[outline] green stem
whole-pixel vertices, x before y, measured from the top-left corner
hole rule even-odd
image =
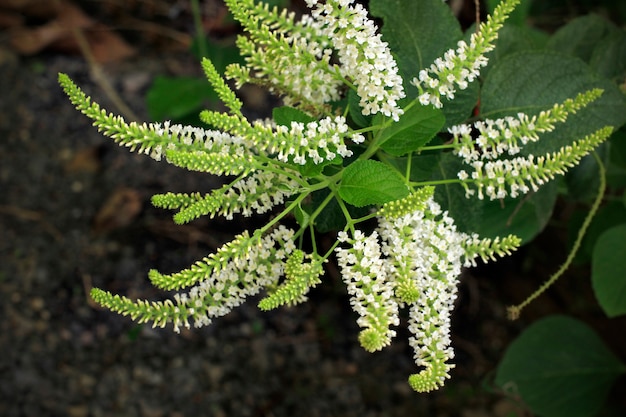
[[[515,306],[510,306],[507,308],[510,319],[514,320],[518,318],[522,309],[528,305],[539,296],[547,289],[555,283],[563,274],[571,264],[576,254],[580,247],[586,232],[591,222],[598,210],[603,198],[606,188],[606,179],[605,177],[606,171],[601,159],[594,150],[592,154],[598,164],[599,170],[599,177],[600,181],[598,193],[591,207],[589,212],[580,228],[576,239],[570,251],[566,260],[560,268],[543,284],[532,294],[521,303]]]
[[[202,23],[202,19],[198,0],[191,0],[191,6],[198,45],[200,55],[204,58],[208,58],[208,48],[203,27]]]

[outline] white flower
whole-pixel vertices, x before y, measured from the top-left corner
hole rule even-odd
[[[293,241],[294,231],[283,226],[279,226],[270,234],[262,238],[258,245],[255,245],[242,256],[233,259],[219,268],[214,270],[212,274],[185,293],[175,294],[176,308],[188,312],[184,317],[193,317],[195,328],[210,324],[212,318],[223,316],[244,302],[246,297],[257,294],[261,289],[271,284],[275,284],[283,273],[284,260],[295,248]],[[180,326],[190,327],[189,321],[178,319],[174,321],[174,330],[178,332]]]
[[[356,230],[352,239],[344,232],[340,232],[337,239],[341,242],[353,245],[346,249],[340,247],[336,249],[337,260],[349,295],[352,308],[360,316],[357,320],[357,324],[364,329],[360,334],[359,339],[363,347],[369,351],[379,350],[390,343],[396,332],[389,327],[399,325],[398,305],[393,296],[393,284],[387,280],[387,266],[381,255],[377,232],[369,236],[365,236],[360,230]]]
[[[341,75],[351,81],[356,87],[363,115],[381,113],[392,118],[397,121],[402,113],[397,103],[401,98],[405,97],[401,78],[398,73],[397,65],[386,42],[382,41],[380,34],[376,33],[377,27],[367,16],[367,12],[361,4],[353,5],[353,0],[329,0],[322,4],[311,0],[306,3],[312,8],[313,24],[322,34],[331,39],[341,65],[337,68]]]
[[[345,158],[352,156],[352,151],[347,148],[345,140],[349,139],[356,143],[364,142],[364,137],[360,134],[350,132],[344,116],[336,116],[306,123],[292,122],[289,128],[285,126],[276,126],[274,131],[269,127],[259,124],[255,124],[256,128],[263,132],[263,137],[266,141],[257,145],[260,149],[277,154],[277,159],[284,162],[293,162],[302,166],[309,160],[316,164],[334,160],[338,154]]]
[[[454,354],[450,344],[450,316],[457,295],[457,284],[465,254],[463,243],[468,239],[466,235],[457,231],[453,221],[430,196],[426,211],[416,211],[395,219],[379,218],[379,232],[383,241],[382,251],[390,257],[390,274],[394,283],[405,286],[399,290],[406,290],[410,284],[415,289],[408,295],[415,298],[407,301],[411,304],[410,310],[409,329],[412,335],[408,342],[415,350],[416,364],[430,368],[437,361],[447,362],[453,358]],[[452,366],[446,365],[446,372]],[[395,287],[397,296],[399,288]]]

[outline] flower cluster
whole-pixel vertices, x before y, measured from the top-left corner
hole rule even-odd
[[[185,223],[208,214],[211,218],[217,215],[223,216],[228,220],[232,220],[234,215],[239,213],[245,217],[250,217],[253,213],[260,214],[268,212],[274,207],[284,203],[287,198],[297,193],[299,189],[298,173],[290,170],[289,175],[267,171],[259,171],[228,184],[205,195],[197,193],[191,195],[170,193],[153,195],[152,200],[153,206],[170,209],[181,209],[174,217],[174,221],[179,224]]]
[[[568,116],[575,113],[602,95],[601,89],[593,89],[577,95],[574,99],[567,99],[563,103],[554,105],[551,109],[543,111],[532,117],[520,112],[516,117],[508,116],[495,120],[489,119],[474,122],[473,126],[465,124],[453,126],[448,129],[453,136],[455,146],[454,153],[463,159],[467,165],[479,160],[493,160],[508,154],[512,156],[518,154],[523,146],[530,142],[536,142],[539,138],[539,134],[554,130],[556,124],[565,122]]]
[[[504,198],[508,196],[513,198],[531,191],[537,191],[539,187],[558,175],[564,174],[568,169],[578,164],[582,158],[588,154],[611,135],[613,131],[612,127],[605,127],[550,154],[536,157],[532,155],[510,159],[490,161],[475,161],[472,165],[473,171],[470,178],[464,170],[459,171],[458,176],[462,181],[467,196],[472,196],[477,192],[478,199],[483,199],[485,195],[492,200]],[[467,183],[468,177],[475,188],[471,188]]]
[[[249,37],[239,36],[237,43],[246,60],[246,67],[236,64],[228,66],[227,76],[237,80],[238,87],[247,82],[265,85],[272,91],[283,95],[286,104],[295,105],[315,111],[321,108],[326,104],[341,98],[341,85],[353,86],[360,98],[360,105],[364,115],[381,113],[397,121],[402,113],[397,101],[405,96],[401,78],[398,73],[397,65],[387,45],[376,32],[378,27],[367,17],[367,12],[361,4],[353,5],[353,0],[332,0],[322,3],[315,0],[307,0],[307,5],[313,9],[311,15],[306,15],[296,24],[293,14],[280,14],[269,12],[267,7],[255,6],[250,0],[240,1],[228,0],[227,3],[233,12],[234,17],[242,23],[249,33]],[[335,51],[339,65],[332,64],[331,59]]]
[[[359,336],[360,343],[365,349],[372,352],[389,345],[396,332],[389,327],[399,325],[398,305],[393,296],[393,283],[387,279],[387,271],[386,264],[381,257],[381,250],[376,232],[369,236],[365,236],[360,230],[356,230],[351,239],[345,231],[338,234],[338,241],[351,245],[346,249],[340,248],[336,249],[337,261],[342,273],[343,280],[346,284],[352,309],[360,315],[356,323],[364,329]]]
[[[270,294],[259,302],[259,308],[263,310],[270,310],[282,305],[294,305],[306,301],[308,291],[321,282],[320,277],[323,273],[323,260],[318,256],[314,254],[306,254],[299,249],[292,252],[284,264],[285,281],[279,285],[273,288],[267,288]]]
[[[598,98],[603,92],[599,89],[594,89],[580,94],[534,116],[518,113],[516,117],[509,116],[494,120],[476,121],[473,126],[465,124],[449,127],[449,131],[453,136],[454,153],[472,168],[471,176],[464,170],[458,171],[458,178],[462,181],[468,197],[477,193],[478,199],[483,199],[485,195],[491,199],[501,199],[509,196],[514,198],[530,191],[535,191],[542,185],[575,164],[585,155],[610,135],[610,130],[602,129],[549,155],[535,157],[534,155],[511,157],[520,154],[523,146],[539,139],[539,134],[554,130],[556,124],[565,122],[568,117]],[[468,185],[468,180],[473,183],[476,189],[472,188]]]
[[[281,226],[260,239],[250,238],[245,232],[215,255],[198,262],[191,268],[172,275],[162,275],[155,271],[151,271],[151,279],[154,284],[163,288],[177,288],[186,287],[198,281],[188,292],[174,294],[174,300],[159,302],[135,301],[97,289],[92,291],[92,296],[96,302],[106,305],[113,310],[136,319],[141,323],[152,321],[154,326],[164,327],[168,322],[173,323],[174,330],[178,332],[181,326],[190,327],[189,318],[193,319],[195,328],[211,324],[211,319],[225,315],[235,307],[243,303],[248,296],[255,295],[263,288],[276,283],[283,274],[284,260],[296,249],[293,239],[294,231]]]
[[[401,78],[398,73],[397,65],[386,42],[382,41],[380,34],[376,33],[377,29],[375,25],[367,16],[367,12],[361,4],[352,5],[353,0],[330,0],[322,3],[317,0],[306,0],[309,7],[316,7],[311,11],[314,21],[313,25],[318,29],[321,35],[333,40],[333,47],[337,52],[339,61],[341,65],[338,70],[342,76],[355,85],[357,94],[360,98],[360,105],[364,115],[381,113],[397,121],[403,111],[398,106],[398,101],[405,96]]]
[[[292,162],[299,165],[304,165],[307,161],[311,161],[315,164],[319,164],[325,161],[332,161],[338,156],[345,158],[353,155],[347,147],[344,138],[348,138],[354,143],[362,143],[365,139],[361,134],[350,132],[344,116],[325,117],[318,121],[313,121],[308,123],[292,122],[289,127],[280,125],[276,127],[271,133],[266,135],[267,141],[263,144],[256,145],[271,154],[276,154],[277,159],[284,162]],[[254,124],[259,128],[267,128],[261,124]]]
[[[326,103],[339,99],[342,81],[337,75],[330,62],[332,52],[330,39],[319,33],[314,27],[312,17],[306,16],[298,23],[294,22],[294,13],[285,13],[279,14],[274,11],[269,11],[267,4],[256,4],[251,0],[227,0],[226,2],[234,16],[246,29],[249,36],[239,36],[236,43],[246,60],[246,67],[235,63],[228,66],[226,74],[228,78],[235,79],[238,87],[245,83],[252,83],[266,86],[270,91],[283,95],[286,105],[300,105],[305,108],[318,109]]]
[[[359,230],[354,231],[351,238],[345,231],[339,234],[338,240],[350,247],[337,247],[336,252],[343,279],[347,286],[353,310],[359,314],[358,323],[363,329],[358,339],[366,350],[375,351],[389,344],[396,332],[389,327],[398,323],[398,309],[404,305],[409,305],[409,329],[412,334],[408,342],[414,348],[416,364],[424,369],[419,373],[411,376],[409,380],[412,387],[419,392],[430,391],[442,386],[453,366],[448,362],[454,358],[450,337],[450,318],[456,296],[458,279],[463,264],[472,264],[476,256],[487,257],[507,253],[519,245],[519,239],[509,237],[502,240],[479,240],[477,236],[469,236],[457,230],[453,220],[433,199],[433,187],[426,187],[415,191],[405,198],[384,205],[378,218],[379,227],[369,237]]]
[[[432,105],[437,108],[444,107],[441,98],[454,99],[457,88],[463,90],[480,75],[480,69],[488,64],[485,54],[494,49],[499,30],[510,13],[520,1],[516,1],[501,2],[489,17],[487,21],[481,24],[477,32],[471,35],[469,45],[464,41],[458,41],[456,49],[449,49],[428,68],[420,70],[417,76],[410,82],[419,89],[419,102],[424,105]]]

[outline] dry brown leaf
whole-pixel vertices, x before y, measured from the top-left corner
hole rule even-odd
[[[93,232],[98,234],[107,233],[117,229],[125,227],[132,223],[141,211],[143,204],[141,196],[139,192],[133,189],[127,188],[118,188],[106,200],[94,218],[92,228]]]
[[[94,146],[92,147],[86,148],[76,152],[72,156],[64,165],[65,172],[69,174],[80,173],[95,173],[101,168],[101,159],[102,147],[98,146]]]
[[[48,10],[48,14],[44,14],[44,18],[49,19],[45,24],[34,28],[23,26],[13,27],[9,33],[11,45],[19,53],[26,55],[31,55],[39,52],[47,48],[52,48],[70,53],[82,53],[76,38],[76,31],[81,31],[87,40],[88,46],[96,61],[100,63],[114,62],[133,55],[136,51],[118,35],[105,26],[92,20],[78,7],[69,2],[59,1],[54,9]],[[30,7],[25,1],[24,8]]]

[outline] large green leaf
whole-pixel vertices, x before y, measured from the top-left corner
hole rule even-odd
[[[588,63],[601,40],[614,33],[619,32],[618,28],[608,20],[597,15],[590,14],[574,19],[557,31],[548,42],[547,47],[556,51],[578,57]]]
[[[404,86],[408,98],[415,98],[418,94],[417,88],[409,84],[412,79],[417,76],[419,70],[428,67],[448,49],[455,48],[457,43],[463,36],[459,23],[452,13],[448,5],[440,0],[370,0],[370,11],[372,15],[383,19],[383,25],[381,31],[384,39],[389,45],[397,61],[400,74],[404,80]],[[446,102],[443,110],[448,125],[460,123],[469,116],[477,101],[478,95],[478,84],[473,82],[468,89],[457,92],[456,97],[452,102]]]
[[[158,76],[155,79],[146,96],[148,111],[151,119],[156,121],[171,120],[179,120],[192,113],[199,113],[205,100],[217,101],[218,97],[211,86],[206,79],[187,77],[170,77]]]
[[[615,317],[626,313],[626,276],[624,272],[626,269],[626,224],[622,224],[605,231],[598,239],[594,248],[592,262],[592,282],[595,295],[606,314],[610,317]]]
[[[407,196],[409,191],[403,179],[397,172],[387,165],[379,161],[367,160],[358,160],[346,167],[343,174],[339,189],[340,196],[348,203],[354,206],[359,207],[376,204],[383,204],[387,202],[396,200]]]
[[[417,150],[429,142],[441,129],[444,125],[445,119],[441,111],[431,106],[422,106],[418,104],[411,108],[401,116],[399,121],[391,125],[383,131],[378,139],[382,149],[388,153],[395,156],[401,156]]]
[[[536,192],[517,200],[509,199],[479,202],[482,206],[481,217],[476,232],[485,237],[494,237],[512,234],[518,236],[524,244],[530,241],[545,228],[552,215],[558,192],[558,185],[555,181],[543,186]]]
[[[463,188],[460,184],[453,183],[451,184],[444,184],[436,187],[435,199],[451,216],[460,230],[467,233],[477,233],[483,236],[487,237],[480,227],[483,216],[482,211],[483,207],[480,201],[476,199],[468,200],[465,196],[465,192]],[[437,180],[456,178],[459,171],[468,167],[462,163],[461,159],[451,153],[444,153],[441,157],[432,179]]]
[[[548,39],[548,35],[534,28],[527,26],[517,26],[507,23],[499,30],[498,37],[495,44],[495,49],[485,55],[489,61],[487,66],[481,72],[482,76],[486,77],[491,68],[506,56],[516,53],[540,49],[544,47]],[[475,30],[475,24],[466,30],[465,38],[467,43]]]
[[[599,74],[613,80],[618,82],[624,79],[626,75],[626,30],[621,30],[601,40],[593,51],[592,55],[589,62],[590,66]]]
[[[513,395],[521,397],[534,413],[546,417],[582,417],[593,416],[602,405],[615,379],[626,370],[624,366],[589,327],[580,321],[564,316],[552,316],[536,322],[522,333],[508,348],[497,370],[495,383]]]
[[[595,88],[601,88],[605,91],[601,97],[574,115],[570,116],[566,123],[557,125],[554,131],[542,135],[541,141],[530,144],[522,149],[522,154],[544,154],[552,152],[605,126],[620,127],[626,120],[626,103],[623,95],[613,83],[596,75],[586,64],[579,59],[549,51],[515,53],[506,57],[493,67],[485,80],[481,98],[483,117],[494,118],[523,112],[532,115],[585,91]]]
[[[291,124],[291,122],[298,122],[306,124],[315,120],[315,118],[300,110],[292,107],[286,106],[276,107],[272,110],[272,115],[274,120],[276,124],[285,126],[289,127]]]

